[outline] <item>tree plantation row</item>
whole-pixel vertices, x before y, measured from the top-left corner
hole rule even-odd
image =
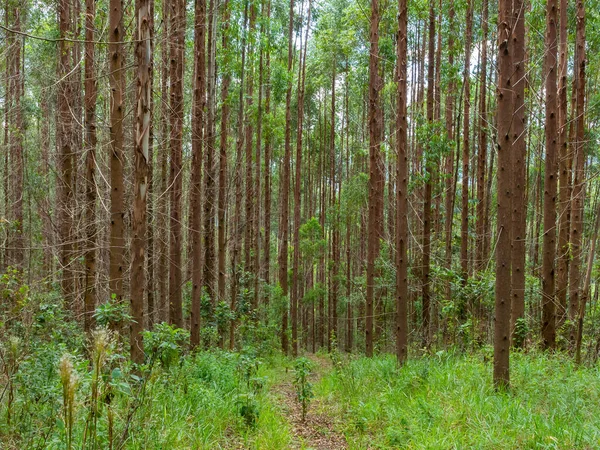
[[[324,350],[373,354],[394,352],[402,364],[411,353],[452,347],[467,350],[493,345],[494,385],[508,387],[511,348],[567,351],[578,363],[596,360],[600,347],[599,311],[600,265],[596,256],[600,211],[600,84],[600,2],[577,0],[285,0],[7,0],[2,4],[0,102],[3,122],[0,199],[2,314],[0,336],[22,333],[32,324],[27,305],[52,297],[87,332],[104,325],[121,336],[134,363],[145,363],[144,332],[163,322],[190,331],[190,348],[217,346],[229,350],[276,339],[284,355]]]

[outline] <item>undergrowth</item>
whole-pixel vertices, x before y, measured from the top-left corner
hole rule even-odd
[[[339,417],[350,448],[465,449],[585,449],[600,448],[600,392],[598,385],[600,373],[597,368],[576,368],[570,359],[564,356],[516,352],[511,358],[511,391],[503,393],[496,392],[492,386],[491,365],[480,355],[469,355],[440,352],[437,355],[408,362],[399,369],[393,356],[353,359],[323,378],[316,388],[316,394],[328,403],[331,412]]]

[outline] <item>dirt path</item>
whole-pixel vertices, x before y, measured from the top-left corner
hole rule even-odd
[[[294,372],[291,368],[287,373],[282,373],[283,381],[273,387],[276,395],[281,399],[283,412],[290,424],[293,437],[292,448],[297,449],[332,450],[347,449],[347,444],[343,435],[336,430],[335,419],[326,413],[327,405],[322,404],[319,398],[314,398],[309,407],[305,422],[302,421],[302,408],[297,400],[293,380]],[[308,356],[314,363],[314,369],[310,379],[314,386],[320,381],[323,371],[332,365],[329,360],[315,355]]]

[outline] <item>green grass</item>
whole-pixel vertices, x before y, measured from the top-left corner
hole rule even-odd
[[[144,396],[131,421],[124,449],[216,449],[223,448],[289,449],[290,438],[289,428],[269,392],[270,385],[281,362],[276,358],[262,362],[252,377],[252,388],[240,370],[241,355],[211,350],[186,357],[180,363],[168,369],[155,368],[149,378]],[[40,448],[45,449],[65,449],[65,440],[60,383],[54,361],[46,361],[43,366],[23,364],[17,378],[16,400],[12,406],[12,421],[10,425],[6,423],[6,402],[0,403],[0,449]],[[123,371],[123,383],[115,383],[110,406],[102,402],[97,432],[97,449],[109,448],[108,407],[112,410],[114,417],[113,445],[116,449],[132,407],[140,397],[136,394],[139,390]],[[75,424],[73,432],[73,449],[82,448],[84,430],[89,411],[90,374],[83,358],[75,358],[75,365],[79,380],[76,391]],[[255,424],[247,423],[240,411],[244,403],[250,403],[257,413]],[[46,392],[43,401],[39,401],[39,392]],[[40,377],[40,370],[45,371],[44,377]]]
[[[491,363],[484,363],[482,356],[456,355],[441,352],[436,356],[411,361],[399,369],[394,358],[390,356],[352,360],[341,368],[326,375],[316,387],[316,392],[345,423],[343,431],[351,448],[470,449],[559,449],[600,448],[600,374],[597,368],[577,370],[567,357],[538,354],[514,354],[511,359],[511,391],[497,393],[492,386]]]

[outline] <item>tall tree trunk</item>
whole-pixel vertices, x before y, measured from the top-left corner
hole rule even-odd
[[[214,305],[217,301],[217,296],[215,290],[215,240],[215,200],[216,196],[215,189],[215,147],[216,137],[215,133],[216,83],[216,43],[217,39],[216,30],[217,13],[215,0],[211,0],[209,4],[208,23],[207,62],[206,107],[205,139],[206,143],[206,158],[204,172],[205,177],[204,182],[204,255],[203,284]]]
[[[169,322],[178,327],[183,327],[182,308],[182,281],[181,252],[182,248],[181,223],[182,218],[181,203],[183,178],[182,163],[183,101],[184,48],[185,14],[185,4],[183,0],[173,0],[171,5],[170,40],[170,135],[169,145],[171,155],[170,176],[170,200],[171,204],[170,219],[169,286]]]
[[[235,187],[235,201],[232,231],[232,243],[231,262],[232,272],[231,295],[231,310],[236,311],[238,299],[238,288],[239,284],[238,275],[238,260],[241,244],[241,228],[240,224],[241,220],[242,187],[241,168],[245,133],[244,132],[244,84],[246,53],[246,32],[248,8],[248,3],[246,2],[244,7],[242,43],[241,68],[239,94],[239,104],[237,124],[237,139],[234,171]],[[235,339],[235,330],[236,320],[232,318],[230,326],[230,349],[234,349]]]
[[[298,354],[298,317],[300,293],[299,287],[300,275],[300,243],[299,236],[301,217],[300,213],[301,199],[301,181],[303,133],[304,107],[305,73],[306,54],[308,38],[310,31],[311,5],[311,0],[309,0],[308,7],[308,15],[306,37],[302,49],[302,55],[299,68],[299,86],[297,102],[297,121],[295,174],[294,195],[294,217],[293,246],[294,250],[292,268],[291,305],[292,347],[292,354],[295,358]]]
[[[512,0],[499,0],[498,37],[498,65],[499,69],[498,82],[497,117],[497,140],[498,160],[497,183],[498,212],[497,227],[495,301],[494,344],[494,383],[497,388],[507,388],[509,384],[510,317],[511,305],[511,226],[512,222],[511,211],[511,193],[512,149],[511,122],[514,111],[514,106],[511,82],[512,65],[511,18]]]
[[[226,223],[227,201],[227,160],[228,134],[230,111],[230,106],[228,100],[231,76],[228,70],[224,75],[221,85],[221,99],[222,103],[221,116],[221,125],[219,149],[219,176],[218,201],[218,301],[225,301],[226,275]],[[230,10],[229,1],[226,0],[223,6],[222,29],[222,42],[221,49],[226,59],[225,64],[229,67],[230,58],[228,49],[229,43],[230,15]]]
[[[22,103],[23,91],[22,54],[22,38],[19,34],[21,30],[21,10],[24,5],[14,5],[12,10],[13,26],[16,36],[14,36],[9,51],[12,54],[7,61],[11,66],[11,74],[10,78],[12,101],[10,141],[10,155],[11,169],[13,180],[12,185],[13,189],[12,216],[14,240],[12,238],[12,266],[21,272],[25,269],[25,241],[23,221],[24,217],[23,211],[24,189],[24,166],[23,143],[24,136]]]
[[[160,179],[158,201],[157,233],[158,241],[157,245],[158,255],[158,272],[163,275],[158,278],[159,301],[158,316],[159,321],[169,321],[168,280],[168,244],[169,240],[168,219],[169,215],[168,176],[169,126],[169,45],[170,17],[168,5],[162,4],[162,25],[163,29],[161,43],[161,125],[160,136],[161,140],[159,166],[160,164]]]
[[[435,168],[433,149],[430,149],[430,153],[426,158],[425,168],[426,176],[424,191],[423,216],[423,259],[421,279],[422,285],[422,312],[423,334],[423,343],[428,346],[430,339],[430,304],[431,300],[430,295],[430,269],[431,247],[431,214],[432,192],[432,179]],[[435,17],[434,0],[430,0],[429,9],[428,63],[427,80],[427,118],[428,124],[432,127],[433,123],[434,105],[434,76],[435,70],[434,66],[435,48]]]
[[[132,315],[130,343],[131,347],[131,358],[133,362],[141,364],[144,359],[142,332],[144,328],[144,300],[145,276],[146,226],[147,198],[150,141],[151,109],[151,87],[150,83],[152,46],[151,37],[151,22],[150,13],[152,0],[138,0],[137,36],[138,40],[136,46],[138,67],[137,68],[137,91],[136,130],[134,156],[134,198],[131,251],[132,255],[132,273],[130,286],[131,296],[131,309]]]
[[[453,189],[454,183],[454,149],[450,148],[446,158],[445,173],[445,265],[447,270],[451,270],[452,266],[452,233],[453,221],[454,193]],[[451,142],[454,138],[454,130],[453,126],[454,118],[454,96],[455,86],[454,82],[451,78],[448,84],[445,107],[445,118],[446,138]],[[449,20],[448,49],[448,66],[452,69],[454,62],[454,38],[453,34],[455,13],[453,0],[450,0],[448,22]],[[445,291],[446,300],[451,300],[451,283],[448,279],[446,286]]]
[[[568,20],[567,12],[568,6],[568,0],[560,0],[559,62],[558,119],[559,182],[559,219],[558,242],[557,283],[556,287],[557,307],[557,327],[561,326],[566,318],[567,310],[567,297],[569,262],[569,238],[570,216],[571,172],[571,163],[572,159],[569,151],[567,138],[568,130],[567,124],[568,110],[567,90],[568,38],[567,32]]]
[[[109,275],[110,293],[115,296],[116,301],[121,302],[123,294],[123,274],[124,270],[125,230],[124,217],[125,213],[124,200],[124,180],[123,171],[124,161],[123,146],[124,140],[123,121],[124,117],[123,78],[123,43],[124,39],[123,22],[123,7],[122,0],[110,0],[109,13],[109,71],[109,78],[111,90],[110,126],[111,149],[110,168],[111,201],[110,212],[111,216],[110,239],[110,271]]]
[[[381,123],[379,94],[380,90],[379,63],[379,29],[380,13],[378,0],[371,0],[371,13],[369,39],[370,43],[369,72],[368,122],[369,132],[369,173],[368,224],[368,242],[367,259],[365,329],[366,357],[373,357],[373,327],[374,323],[373,308],[375,281],[375,262],[379,254],[379,242],[377,218],[379,192],[380,184],[380,151]]]
[[[396,195],[396,310],[396,355],[399,363],[403,363],[407,359],[408,345],[408,317],[407,313],[408,297],[408,257],[407,253],[408,235],[408,160],[406,107],[407,87],[407,31],[408,25],[407,0],[398,0],[398,7],[399,12],[398,17],[397,62],[397,97],[396,104],[397,110],[396,114],[397,150]]]
[[[58,218],[60,243],[61,247],[60,260],[62,271],[62,290],[67,306],[73,310],[74,304],[74,273],[71,266],[73,256],[72,252],[73,226],[72,214],[74,193],[73,192],[73,160],[72,156],[73,134],[73,122],[71,110],[72,95],[70,79],[71,69],[71,46],[65,39],[69,37],[71,29],[70,10],[70,0],[59,0],[59,29],[61,39],[59,43],[59,73],[58,102],[57,138],[59,150],[59,185],[58,206],[59,214]]]
[[[96,186],[95,182],[96,150],[97,139],[96,134],[96,119],[97,83],[95,70],[95,0],[86,0],[85,39],[85,97],[84,101],[85,113],[85,137],[86,159],[86,198],[85,217],[86,237],[84,255],[86,272],[85,277],[84,302],[84,323],[86,331],[90,331],[94,325],[94,312],[96,301],[95,279],[96,275],[96,248],[97,244],[96,233]]]
[[[466,21],[465,54],[465,63],[463,79],[464,97],[463,102],[464,106],[463,113],[463,137],[462,161],[461,224],[461,272],[462,282],[466,285],[468,277],[468,261],[469,225],[469,179],[470,139],[469,135],[470,125],[470,108],[471,104],[470,77],[470,69],[471,51],[473,12],[471,0],[467,0]]]
[[[545,84],[545,129],[546,151],[544,175],[544,219],[542,275],[542,330],[543,348],[549,349],[554,347],[556,335],[555,320],[555,269],[556,247],[556,205],[557,183],[557,62],[557,0],[547,0],[546,23]]]
[[[196,0],[195,4],[194,43],[194,86],[192,112],[192,167],[190,201],[191,202],[192,226],[190,231],[192,244],[192,296],[190,342],[193,347],[200,345],[200,324],[203,262],[202,257],[202,243],[201,222],[202,206],[201,201],[202,179],[203,145],[204,112],[205,102],[205,78],[206,74],[205,57],[206,44],[205,40],[206,22],[206,0]]]
[[[574,144],[575,164],[572,197],[572,213],[571,236],[572,259],[569,277],[569,318],[574,321],[580,310],[580,297],[582,245],[583,222],[585,187],[585,159],[584,146],[585,132],[584,109],[586,80],[585,79],[586,58],[585,45],[585,9],[583,0],[577,0],[576,31],[576,84],[575,121],[575,131]],[[571,342],[574,342],[574,328],[571,333]]]
[[[279,282],[284,299],[288,296],[288,271],[289,207],[290,165],[291,143],[291,105],[292,85],[291,78],[293,62],[293,40],[294,18],[294,0],[290,0],[288,27],[288,52],[287,69],[289,78],[286,95],[286,110],[285,115],[286,119],[285,134],[284,157],[283,161],[280,203],[281,212],[280,216],[279,229],[280,248],[278,260],[279,268]],[[288,320],[287,306],[282,313],[282,324],[281,331],[282,349],[285,355],[288,351],[288,340],[287,336]]]
[[[525,29],[524,6],[523,0],[514,0],[513,7],[513,62],[514,116],[512,124],[513,144],[513,181],[512,185],[514,190],[512,198],[512,230],[511,277],[512,283],[511,324],[513,331],[517,320],[524,317],[525,309],[525,266],[526,250],[525,243],[526,239],[527,195],[526,145],[525,108],[525,85],[526,81],[525,52]]]
[[[477,238],[475,263],[476,271],[481,271],[485,269],[484,251],[485,233],[485,194],[486,182],[485,177],[487,158],[488,115],[487,110],[487,55],[488,21],[489,13],[488,0],[483,0],[482,11],[482,32],[483,38],[481,44],[480,88],[479,109],[479,125],[478,148],[477,173],[477,195],[476,218],[476,234]]]

